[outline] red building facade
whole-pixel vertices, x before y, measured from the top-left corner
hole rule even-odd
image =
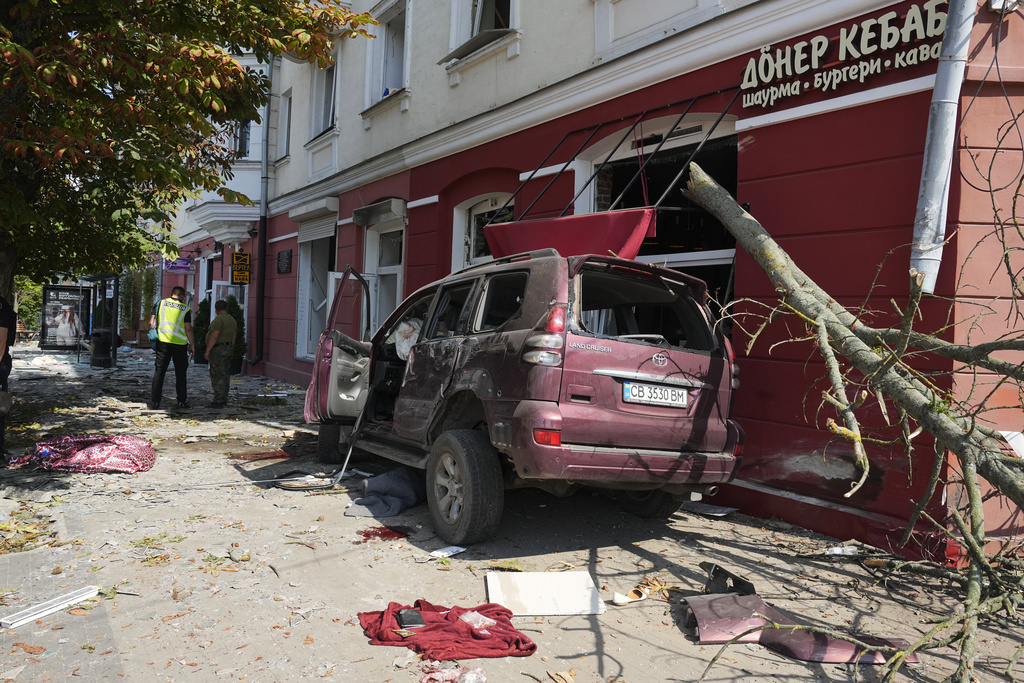
[[[919,0],[889,5],[857,17],[800,33],[761,49],[690,69],[643,89],[607,97],[595,105],[537,124],[509,127],[507,134],[379,178],[368,171],[368,180],[322,200],[271,212],[263,234],[237,244],[257,256],[254,282],[264,279],[265,299],[256,307],[256,285],[248,286],[250,357],[259,361],[249,370],[304,386],[313,367],[306,351],[318,332],[315,305],[305,312],[309,286],[296,264],[322,259],[324,299],[347,263],[376,273],[381,295],[399,299],[476,257],[475,208],[490,200],[494,210],[508,202],[518,220],[606,209],[614,195],[641,192],[629,205],[649,205],[689,152],[708,138],[696,160],[737,197],[812,278],[842,304],[867,311],[874,326],[897,322],[891,301],[907,301],[910,254],[932,92],[946,18],[946,2]],[[736,396],[736,416],[747,432],[743,469],[717,499],[753,514],[779,518],[840,537],[855,537],[885,547],[893,546],[928,481],[931,447],[916,448],[913,463],[897,447],[871,447],[872,469],[866,485],[850,499],[844,496],[857,476],[850,447],[830,440],[819,405],[824,379],[811,342],[780,343],[806,333],[793,321],[770,324],[748,350],[750,320],[732,328],[743,379]],[[951,299],[959,310],[1007,296],[1006,279],[992,278],[1002,247],[992,241],[993,199],[982,175],[996,176],[995,205],[1010,206],[1014,185],[1007,184],[1021,163],[1021,139],[1005,135],[1024,100],[1024,42],[1012,38],[1024,25],[1019,13],[999,14],[979,4],[961,97],[957,155],[948,200],[946,245],[933,297],[923,304],[922,330],[946,327]],[[773,308],[778,298],[771,282],[745,253],[732,253],[722,230],[676,199],[674,190],[645,255],[679,254],[677,267],[709,280],[717,294],[756,314]],[[659,153],[669,161],[650,165],[654,188],[624,189],[622,176],[670,138]],[[1005,317],[991,316],[984,325],[950,326],[948,336],[965,342],[1006,332]],[[992,528],[1014,533],[1013,510],[991,502]],[[971,378],[946,374],[935,381],[954,395],[968,396]],[[1004,410],[992,418],[999,429],[1020,430],[1021,411]],[[934,497],[930,509],[937,516],[958,491],[954,484]],[[908,554],[941,552],[941,540],[925,538],[926,547]],[[585,181],[608,154],[609,166]],[[230,263],[232,247],[221,248],[223,263]],[[951,373],[952,364],[921,369]],[[212,250],[211,240],[185,249]],[[627,142],[617,155],[610,151],[621,138]],[[264,334],[259,348],[253,334],[261,326]],[[946,468],[942,480],[955,480],[955,472]],[[1000,70],[989,69],[998,55]]]

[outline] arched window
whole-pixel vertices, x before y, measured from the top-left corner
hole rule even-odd
[[[486,225],[511,221],[514,217],[514,203],[510,202],[505,206],[510,196],[508,193],[491,193],[468,200],[459,204],[455,209],[453,217],[453,235],[452,268],[453,272],[462,268],[491,260],[492,256],[483,230]]]

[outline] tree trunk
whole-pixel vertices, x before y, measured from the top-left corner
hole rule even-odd
[[[17,271],[17,267],[19,259],[17,251],[9,248],[0,251],[0,293],[8,302],[13,302],[14,278]]]
[[[929,388],[901,369],[900,359],[877,353],[869,342],[878,333],[860,322],[856,316],[840,305],[802,271],[759,223],[736,203],[732,196],[695,164],[691,164],[690,177],[684,194],[717,218],[736,239],[739,247],[745,250],[770,278],[784,303],[809,321],[820,321],[826,328],[831,345],[836,353],[847,359],[881,393],[893,401],[937,439],[941,446],[953,452],[962,462],[969,461],[976,463],[978,473],[1000,492],[1019,506],[1024,508],[1024,471],[1005,462],[998,445],[966,415],[957,414],[955,410],[937,407],[943,402]]]

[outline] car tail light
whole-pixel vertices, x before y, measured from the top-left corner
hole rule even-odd
[[[523,355],[523,360],[534,364],[546,366],[557,366],[561,364],[562,358],[561,350],[564,346],[564,335],[566,323],[566,305],[556,305],[551,308],[538,329],[542,334],[534,334],[526,340],[526,346],[530,348]]]
[[[535,441],[540,445],[553,446],[561,446],[561,436],[560,431],[554,430],[534,429],[533,432]]]
[[[736,362],[736,356],[732,345],[728,338],[723,337],[727,353],[727,356],[731,371],[732,378],[731,383],[731,388],[734,390],[738,389],[740,385],[739,374],[739,367]]]
[[[734,451],[733,453],[734,457],[738,459],[742,457],[743,451],[743,443],[739,443],[734,447]]]
[[[555,305],[550,309],[546,322],[545,329],[549,332],[559,334],[564,333],[566,320],[566,306],[562,305]]]

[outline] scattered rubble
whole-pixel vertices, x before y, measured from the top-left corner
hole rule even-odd
[[[511,625],[538,647],[531,657],[462,661],[465,671],[481,668],[489,680],[696,680],[720,648],[702,645],[686,618],[686,598],[703,594],[708,574],[701,562],[718,566],[717,578],[734,590],[747,581],[765,603],[800,624],[913,639],[928,629],[928,618],[951,609],[940,582],[895,581],[861,560],[874,555],[829,555],[828,549],[850,547],[800,528],[752,519],[734,511],[680,511],[668,523],[624,517],[602,492],[585,492],[563,500],[532,490],[508,492],[507,517],[494,541],[453,549],[433,534],[426,506],[420,503],[382,520],[344,516],[346,506],[363,493],[354,483],[392,468],[356,452],[354,477],[322,491],[276,488],[266,482],[296,472],[320,480],[335,472],[315,461],[315,428],[301,423],[303,390],[260,377],[244,376],[232,382],[232,403],[224,412],[145,410],[152,359],[141,351],[105,370],[16,347],[12,388],[16,391],[7,443],[19,454],[41,441],[79,433],[136,434],[155,444],[156,460],[149,472],[88,474],[0,469],[0,514],[12,525],[37,524],[39,546],[31,552],[0,554],[7,578],[0,599],[12,614],[53,599],[85,584],[99,587],[102,600],[0,632],[9,656],[0,679],[63,680],[75,676],[116,679],[121,672],[149,680],[224,678],[418,681],[426,675],[460,668],[370,646],[355,615],[408,604],[418,597],[461,609],[488,604],[490,575],[514,581],[582,574],[602,606],[615,594],[641,589],[647,599],[599,614],[511,616]],[[758,645],[731,647],[715,664],[718,679],[812,681],[822,677],[822,667],[771,657]],[[935,681],[953,669],[945,652],[925,653],[913,676]],[[204,367],[189,370],[190,398],[201,407],[211,395]],[[1009,657],[1020,641],[1020,634],[989,628],[985,636]],[[994,659],[981,665],[979,676],[994,679],[1007,663]],[[27,509],[39,523],[18,518]],[[274,402],[249,404],[271,394]]]

